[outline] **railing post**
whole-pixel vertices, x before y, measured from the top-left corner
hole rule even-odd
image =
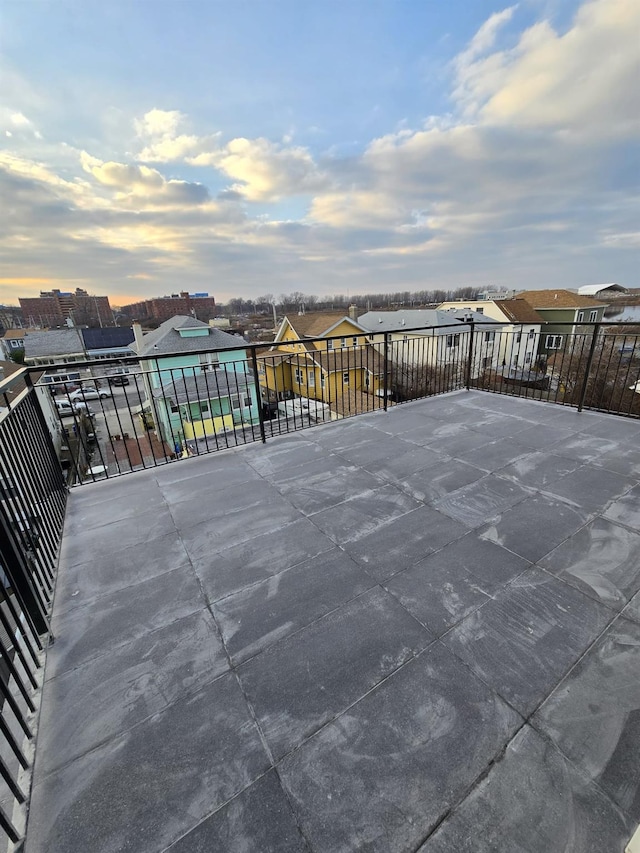
[[[260,434],[262,443],[266,443],[266,436],[264,422],[264,417],[262,405],[261,391],[259,381],[257,360],[255,347],[251,349],[252,368],[254,375],[254,380],[257,397],[259,422]]]
[[[385,412],[388,410],[388,347],[389,341],[387,332],[384,332],[384,367],[383,390],[384,397],[383,404],[383,408]]]
[[[471,384],[472,367],[474,355],[474,321],[470,320],[469,346],[468,357],[467,361],[465,383],[466,390],[470,390]]]
[[[596,323],[593,329],[593,333],[589,352],[585,368],[585,372],[578,407],[578,412],[582,412],[584,406],[593,358],[596,346],[601,323]]]

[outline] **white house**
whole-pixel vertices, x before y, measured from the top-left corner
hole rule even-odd
[[[388,357],[394,362],[412,367],[424,365],[432,367],[466,367],[469,349],[471,321],[483,328],[474,330],[474,359],[472,374],[475,378],[482,370],[498,366],[498,350],[496,342],[500,327],[488,317],[468,309],[462,310],[457,306],[449,310],[431,309],[412,309],[393,311],[372,311],[358,317],[358,323],[368,331],[371,343],[383,354],[385,336],[387,332]]]
[[[455,308],[474,311],[507,325],[500,326],[496,351],[498,365],[516,369],[530,369],[536,359],[542,322],[542,318],[526,300],[519,298],[509,299],[482,299],[459,302],[444,302],[438,308],[448,310]]]

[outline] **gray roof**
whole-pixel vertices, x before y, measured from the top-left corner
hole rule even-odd
[[[462,319],[472,319],[477,323],[499,325],[495,320],[477,312],[461,309],[442,310],[436,309],[395,310],[393,311],[374,311],[368,312],[358,318],[358,323],[371,332],[393,332],[402,333],[403,329],[412,330],[412,334],[421,334],[420,328],[430,329],[423,334],[450,334],[453,330],[449,328],[437,329],[432,329],[428,327],[446,327],[458,322],[462,328],[467,329],[467,325],[462,323]]]
[[[24,338],[25,350],[25,355],[27,359],[59,356],[71,354],[81,354],[85,352],[85,347],[80,331],[75,328],[33,332],[27,333]]]
[[[602,292],[610,291],[626,293],[627,292],[626,288],[616,283],[608,283],[606,284],[595,284],[582,286],[578,288],[577,294],[591,296],[595,296]]]
[[[181,378],[168,383],[153,391],[153,396],[157,399],[167,399],[177,403],[185,403],[213,399],[244,392],[253,378],[253,374],[249,373],[245,376],[230,370],[217,369],[189,377]]]
[[[251,438],[246,431],[209,437],[209,454],[75,488],[69,502],[52,616],[67,637],[48,649],[48,677],[43,693],[27,840],[30,853],[104,853],[125,848],[152,853],[193,851],[427,853],[622,853],[638,822],[640,797],[640,536],[640,471],[631,450],[640,446],[640,422],[529,399],[473,390],[452,393],[278,435],[288,424],[273,421],[276,440],[233,448]],[[439,438],[407,455],[406,430],[426,436],[435,429]],[[479,448],[478,424],[500,425],[499,440]],[[133,788],[151,793],[138,808],[126,794]],[[528,452],[547,441],[558,455]],[[375,479],[371,474],[369,447],[378,451]],[[414,475],[427,452],[430,466]],[[475,453],[483,469],[466,464]]]
[[[139,349],[134,343],[133,347],[139,356],[144,356],[173,353],[180,353],[226,349],[241,346],[247,342],[240,336],[232,335],[189,316],[178,315],[164,322],[155,330],[144,335],[142,345]],[[208,330],[208,336],[188,337],[182,337],[178,330],[204,328]]]

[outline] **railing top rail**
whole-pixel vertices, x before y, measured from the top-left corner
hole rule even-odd
[[[55,362],[49,365],[27,365],[25,369],[30,373],[63,369],[71,370],[101,367],[105,372],[116,366],[136,365],[143,361],[156,361],[160,364],[164,360],[178,356],[218,353],[246,352],[249,359],[254,354],[264,357],[269,355],[268,348],[280,345],[294,345],[298,343],[318,343],[341,340],[345,334],[327,336],[305,337],[299,340],[275,341],[252,343],[242,341],[236,346],[219,349],[203,348],[177,352],[124,356],[112,359],[91,359],[69,362]],[[355,331],[345,336],[351,338],[367,338],[373,335],[391,335],[418,332],[450,334],[453,329],[462,333],[469,332],[472,328],[490,331],[509,327],[540,326],[541,330],[548,327],[559,327],[592,328],[596,326],[607,327],[635,327],[640,335],[640,321],[609,321],[605,319],[591,322],[587,321],[580,322],[559,320],[536,323],[510,321],[500,321],[491,318],[481,322],[473,320],[456,320],[450,324],[434,326],[400,326],[390,329]],[[7,378],[16,382],[25,374],[21,371]],[[3,387],[0,383],[0,394]]]

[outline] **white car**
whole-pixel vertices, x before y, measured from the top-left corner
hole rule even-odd
[[[81,388],[73,392],[69,395],[69,399],[73,402],[83,402],[87,400],[105,399],[112,396],[111,391],[104,388],[97,389],[89,387],[90,388]]]
[[[70,402],[70,401],[63,399],[57,399],[54,401],[57,410],[60,416],[68,416],[84,412],[90,416],[93,416],[94,412],[85,402],[81,401]]]

